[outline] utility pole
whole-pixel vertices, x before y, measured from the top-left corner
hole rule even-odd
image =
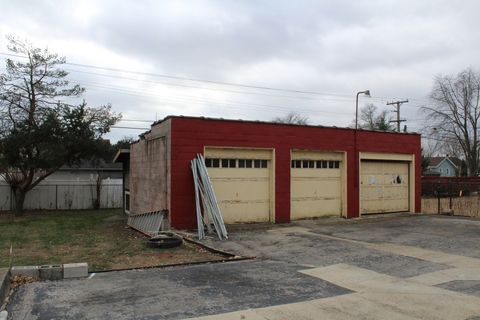
[[[397,132],[400,132],[400,123],[406,121],[405,119],[400,120],[400,108],[401,104],[410,102],[407,100],[404,100],[400,101],[388,102],[387,105],[394,105],[395,110],[392,112],[396,112],[397,114],[397,120],[392,120],[389,122],[396,122],[397,124]]]

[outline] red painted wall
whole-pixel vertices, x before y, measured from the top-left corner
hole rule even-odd
[[[171,224],[175,229],[196,228],[196,219],[193,180],[190,166],[190,162],[197,153],[203,153],[204,146],[275,148],[275,197],[276,201],[275,208],[276,222],[290,222],[290,155],[291,149],[303,149],[347,152],[347,214],[348,218],[359,217],[359,194],[355,179],[357,175],[355,171],[354,142],[354,130],[339,128],[275,124],[258,122],[182,117],[171,117],[171,131]],[[387,133],[368,131],[358,131],[357,142],[357,151],[362,152],[374,152],[415,154],[416,187],[415,212],[420,212],[421,208],[420,149],[420,134],[409,134]]]

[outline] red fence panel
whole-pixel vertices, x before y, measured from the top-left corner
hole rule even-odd
[[[438,177],[422,176],[422,196],[434,196],[441,195],[445,196],[450,195],[454,196],[457,195],[469,195],[475,192],[480,192],[480,177]]]

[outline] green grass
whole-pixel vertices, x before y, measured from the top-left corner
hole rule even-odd
[[[9,250],[13,245],[13,265],[33,265],[56,264],[75,262],[89,262],[89,270],[100,270],[152,266],[165,264],[191,262],[220,259],[220,257],[211,254],[190,245],[169,249],[152,249],[145,246],[146,237],[126,227],[126,216],[119,210],[71,210],[69,211],[41,212],[29,212],[20,217],[16,217],[10,213],[0,214],[0,267],[8,267],[10,259]]]

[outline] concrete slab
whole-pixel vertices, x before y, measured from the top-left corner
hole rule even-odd
[[[480,299],[460,294],[452,294],[443,289],[419,284],[409,280],[378,274],[372,271],[346,265],[337,265],[311,270],[305,270],[301,272],[317,276],[347,287],[358,292],[350,294],[323,299],[318,299],[291,304],[273,306],[248,311],[270,320],[291,319],[387,319],[465,319],[475,317],[480,314]],[[203,317],[195,319],[208,320],[214,317]],[[342,277],[345,273],[348,277]]]
[[[244,261],[221,264],[210,264],[176,268],[100,273],[88,280],[74,280],[43,283],[39,282],[22,286],[14,295],[10,310],[14,318],[33,319],[40,317],[50,318],[113,319],[181,319],[199,315],[209,315],[315,299],[350,293],[351,291],[299,272],[299,266],[277,261]]]
[[[423,274],[409,279],[427,285],[436,285],[451,281],[476,281],[480,280],[480,274],[478,268],[453,268],[435,272]]]
[[[312,232],[334,236],[348,239],[374,243],[391,243],[410,246],[468,257],[480,258],[480,246],[476,245],[480,240],[480,234],[478,231],[480,227],[480,220],[459,217],[455,217],[424,215],[414,215],[416,216],[400,217],[378,221],[374,219],[367,221],[360,220],[358,223],[342,223],[334,225],[325,225],[319,224],[310,228]],[[303,226],[309,222],[300,222],[299,225]]]
[[[210,245],[216,245],[227,251],[231,251],[250,256],[255,256],[265,259],[279,260],[301,265],[308,265],[318,267],[341,263],[345,263],[387,274],[400,277],[411,277],[426,273],[450,268],[450,266],[425,260],[420,258],[377,249],[369,247],[370,243],[328,236],[314,232],[315,228],[309,229],[294,227],[296,228],[276,228],[271,232],[254,233],[250,232],[230,235],[230,242],[219,242],[215,241]]]
[[[437,287],[442,288],[453,291],[460,292],[465,294],[472,295],[479,297],[480,297],[480,280],[470,281],[472,280],[456,280],[448,282],[437,285]]]
[[[384,319],[407,320],[420,319],[412,317],[393,307],[387,307],[377,301],[366,299],[359,294],[353,294],[345,296],[339,297],[335,299],[327,299],[310,301],[291,305],[287,305],[256,310],[254,311],[270,320],[291,319],[301,319],[305,320],[322,319],[344,319],[349,320]]]
[[[380,244],[371,244],[366,246],[374,249],[396,254],[401,255],[413,257],[436,263],[450,266],[460,268],[480,268],[480,259],[468,257],[463,256],[455,254],[450,254],[438,251],[429,250],[412,246],[399,245],[395,244],[387,243]]]
[[[269,319],[252,310],[244,310],[242,311],[233,312],[215,315],[190,318],[188,319],[194,320],[192,319],[199,320],[267,320]]]
[[[249,316],[253,319],[281,320],[290,319],[315,320],[320,319],[364,320],[376,319],[380,320],[387,319],[409,320],[424,319],[452,320],[457,319],[477,319],[479,309],[471,305],[479,302],[460,297],[449,299],[446,295],[400,294],[386,294],[355,293],[349,295],[309,301],[292,304],[249,310]],[[191,318],[205,320],[222,319],[222,315]],[[235,316],[241,315],[243,311],[234,313]],[[463,303],[467,303],[466,309],[462,309]]]

